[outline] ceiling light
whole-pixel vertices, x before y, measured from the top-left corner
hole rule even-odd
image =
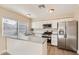
[[[31,17],[31,14],[27,14],[27,17]]]
[[[40,8],[45,8],[45,5],[43,4],[37,6]]]
[[[50,9],[49,11],[50,13],[54,12],[54,9]]]

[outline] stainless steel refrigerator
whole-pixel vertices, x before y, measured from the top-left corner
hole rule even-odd
[[[58,25],[58,47],[61,48],[74,51],[76,52],[78,48],[78,22],[76,21],[68,21],[64,22],[59,22]]]

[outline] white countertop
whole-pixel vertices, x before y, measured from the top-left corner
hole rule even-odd
[[[33,36],[33,35],[29,37],[29,41],[35,42],[38,43],[42,43],[43,44],[46,40],[47,39],[37,36]]]
[[[32,35],[25,36],[23,35],[18,37],[19,39],[11,37],[7,37],[5,38],[10,38],[18,40],[26,41],[30,41],[31,42],[43,44],[46,40],[46,39],[38,36]]]
[[[27,38],[26,39],[20,38],[19,39],[19,40],[30,41],[31,42],[43,44],[46,40],[46,39],[38,36],[30,35],[25,37]]]

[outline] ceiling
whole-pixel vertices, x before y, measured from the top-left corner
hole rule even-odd
[[[0,7],[7,8],[5,9],[12,10],[13,11],[21,14],[29,17],[33,19],[31,20],[42,20],[51,19],[65,17],[72,17],[77,7],[78,9],[79,6],[75,4],[44,4],[45,6],[45,8],[41,8],[37,7],[40,5],[38,4],[1,4]],[[52,13],[49,12],[49,9],[54,9],[54,12]],[[27,15],[31,14],[30,15],[30,16]]]

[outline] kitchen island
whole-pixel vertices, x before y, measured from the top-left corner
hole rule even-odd
[[[31,35],[29,36],[27,36],[26,39],[21,39],[23,38],[19,39],[7,38],[6,37],[7,42],[7,46],[6,44],[7,48],[7,52],[12,55],[47,55],[47,40],[43,38],[37,36]]]

